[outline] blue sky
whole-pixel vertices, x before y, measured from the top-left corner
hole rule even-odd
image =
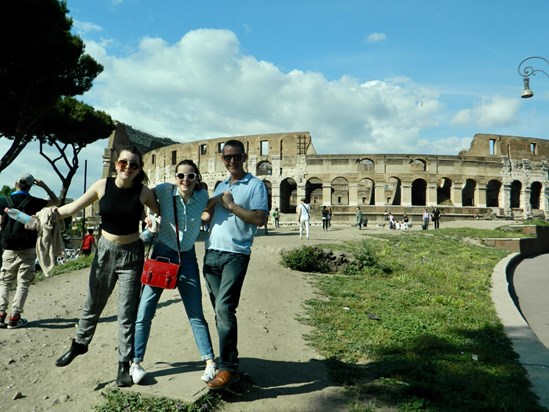
[[[521,60],[532,55],[548,57],[549,1],[535,0],[526,3],[489,0],[434,1],[300,0],[287,1],[141,0],[67,0],[74,23],[73,32],[85,39],[86,51],[106,68],[94,83],[94,87],[82,97],[85,102],[109,113],[113,118],[155,135],[182,141],[227,136],[309,130],[318,153],[390,153],[455,154],[468,147],[475,132],[549,138],[549,79],[539,73],[530,81],[536,97],[521,100],[522,80],[516,69]],[[36,158],[36,147],[30,146],[2,176],[20,173],[32,157],[32,172],[42,176],[53,189],[61,184]],[[86,149],[81,159],[88,159],[88,184],[99,178],[104,141]],[[83,166],[69,191],[75,197],[83,191]],[[536,68],[549,70],[549,65],[535,61]],[[0,151],[7,144],[0,140]]]

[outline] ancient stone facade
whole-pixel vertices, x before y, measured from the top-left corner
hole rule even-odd
[[[293,132],[264,135],[235,136],[172,144],[151,149],[144,155],[145,169],[151,185],[173,179],[175,166],[181,159],[191,159],[199,166],[205,185],[211,190],[228,174],[220,157],[224,142],[236,138],[244,143],[248,154],[247,169],[264,181],[269,191],[269,208],[278,207],[282,213],[294,213],[299,198],[305,197],[317,212],[323,204],[331,206],[341,221],[351,220],[357,207],[361,208],[365,214],[379,217],[390,211],[394,214],[408,213],[413,218],[420,215],[425,207],[438,206],[446,216],[482,216],[488,213],[501,217],[524,217],[532,214],[545,215],[549,212],[549,181],[548,177],[549,141],[535,138],[481,134],[474,135],[470,148],[453,155],[391,154],[317,154],[309,132]],[[105,157],[105,162],[112,164],[112,159]],[[114,137],[111,148],[118,143]]]

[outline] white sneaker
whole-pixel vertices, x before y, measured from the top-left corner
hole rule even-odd
[[[201,378],[206,383],[214,379],[216,375],[216,367],[215,363],[211,363],[213,364],[207,365]]]
[[[139,363],[132,363],[132,364],[129,371],[130,375],[131,376],[134,383],[137,384],[146,376],[146,371],[141,367]]]

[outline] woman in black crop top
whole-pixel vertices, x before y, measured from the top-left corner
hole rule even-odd
[[[100,316],[117,282],[119,286],[118,320],[119,328],[119,364],[116,382],[118,386],[130,386],[132,382],[129,372],[129,362],[132,358],[134,328],[140,292],[140,275],[144,261],[144,244],[139,238],[139,221],[144,218],[144,206],[149,207],[153,213],[159,213],[158,204],[152,191],[142,183],[146,177],[142,167],[142,157],[136,147],[124,147],[119,150],[115,166],[116,177],[103,178],[96,182],[78,200],[56,209],[61,219],[73,215],[98,200],[102,222],[101,236],[97,244],[97,250],[91,267],[88,292],[76,334],[68,351],[55,362],[58,367],[68,366],[78,355],[86,353],[95,331]]]

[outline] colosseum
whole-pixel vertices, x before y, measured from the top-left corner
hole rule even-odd
[[[211,191],[227,174],[220,155],[224,142],[234,138],[244,142],[248,154],[247,169],[263,181],[268,188],[270,208],[278,207],[282,214],[281,221],[293,222],[297,201],[304,196],[311,204],[314,217],[320,215],[320,208],[324,205],[332,206],[335,222],[348,223],[353,221],[355,208],[360,207],[371,222],[382,223],[389,211],[397,216],[407,213],[413,221],[419,221],[424,208],[438,207],[446,219],[481,217],[486,218],[514,218],[545,217],[549,208],[549,179],[548,175],[549,141],[528,137],[476,134],[473,138],[469,149],[460,151],[458,155],[386,154],[317,154],[310,132],[297,132],[216,138],[180,143],[167,139],[160,139],[118,122],[105,151],[103,176],[113,175],[113,148],[130,143],[136,144],[144,154],[144,162],[150,185],[172,180],[175,166],[181,159],[192,159],[199,167],[205,184]]]

